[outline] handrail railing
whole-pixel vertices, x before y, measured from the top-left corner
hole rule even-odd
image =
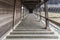
[[[60,23],[59,23],[55,21],[50,19],[40,15],[42,17],[55,24],[58,26],[60,26]]]
[[[41,17],[42,17],[53,23],[58,26],[60,26],[60,23],[59,23],[55,21],[45,17],[41,15],[37,14],[38,15]]]

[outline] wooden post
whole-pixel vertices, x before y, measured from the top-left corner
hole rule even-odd
[[[45,19],[46,25],[45,29],[47,29],[48,25],[48,20],[46,18],[48,18],[48,10],[47,3],[44,3],[44,6],[45,16],[46,21]]]
[[[22,4],[22,10],[23,18],[24,20],[24,8]]]
[[[36,9],[36,15],[37,13],[37,7]]]
[[[38,11],[36,7],[36,10],[37,18],[38,20],[38,12],[37,14]]]
[[[20,20],[22,20],[22,15],[21,17],[22,13],[22,4],[21,2],[21,6],[20,13],[21,11],[20,16]]]
[[[40,9],[39,13],[40,11],[40,22],[41,20],[41,6]]]
[[[24,14],[24,7],[23,10],[23,20],[25,15]]]
[[[14,4],[13,13],[13,28],[15,24],[15,19],[14,21],[15,17],[15,12],[16,0],[14,0]]]
[[[22,7],[21,9],[22,5],[21,0],[20,1],[20,21],[21,19],[21,11]]]

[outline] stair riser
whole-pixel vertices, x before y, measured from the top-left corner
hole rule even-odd
[[[55,33],[9,33],[13,35],[14,34],[14,35],[19,34],[17,35],[22,34],[42,34],[40,35],[45,34],[53,34]]]

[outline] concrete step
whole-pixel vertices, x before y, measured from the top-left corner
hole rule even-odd
[[[59,38],[55,35],[41,35],[35,34],[37,35],[11,35],[7,36],[7,40],[8,39],[12,38],[10,39],[14,38],[12,39],[24,38],[39,38],[43,39],[41,38],[50,39],[55,39]]]
[[[47,31],[45,30],[50,31],[52,30],[49,29],[32,29],[28,28],[30,29],[24,28],[22,29],[20,28],[14,30],[17,31]]]
[[[11,32],[11,34],[54,34],[54,32],[50,31],[15,31]]]
[[[55,34],[53,33],[9,33],[12,35],[22,34],[26,34],[24,35],[29,34],[42,34],[40,35],[45,34]]]
[[[52,30],[48,27],[47,29],[43,28],[37,28],[33,27],[35,28],[31,27],[17,27],[16,30]]]
[[[39,28],[44,29],[46,27],[34,27],[36,26],[32,27],[30,26],[28,27],[18,27],[15,29],[20,29],[27,28],[28,29],[30,28],[33,29],[31,28],[35,29],[33,28],[37,29],[35,28],[41,29]]]
[[[21,35],[19,36],[24,35],[56,35],[54,34],[9,34],[12,35]]]
[[[44,39],[38,38],[39,39],[35,38],[31,39],[33,38],[20,38],[18,39],[4,39],[7,40],[60,40],[58,39]]]

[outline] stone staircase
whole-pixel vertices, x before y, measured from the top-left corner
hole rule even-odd
[[[55,35],[53,31],[52,32],[49,28],[47,29],[30,29],[22,28],[22,29],[19,27],[18,27],[14,30],[12,31],[14,32],[9,33],[11,34],[7,36],[6,39],[7,40],[28,40],[26,39],[31,40],[29,39],[34,40],[32,39],[37,40],[39,39],[40,40],[44,39],[42,40],[57,40],[58,39],[57,35]]]
[[[34,23],[32,23],[33,20],[31,22],[30,18],[28,16],[29,20],[28,19],[24,20],[20,25],[19,23],[19,26],[14,29],[10,34],[10,35],[7,36],[5,40],[58,40],[58,36],[48,27],[47,29],[41,28],[39,27],[41,26],[33,26],[37,24],[33,24],[37,22],[34,21]],[[29,16],[33,19],[35,18],[32,18],[32,15]],[[30,21],[29,23],[26,21]]]

